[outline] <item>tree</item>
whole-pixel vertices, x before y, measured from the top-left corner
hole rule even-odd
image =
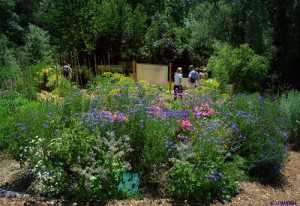
[[[139,60],[141,59],[140,48],[144,45],[145,35],[147,30],[147,26],[146,22],[148,18],[143,6],[140,3],[136,8],[133,13],[129,14],[128,19],[125,24],[125,28],[122,43],[122,57],[129,60],[136,59],[134,60]]]
[[[20,19],[17,13],[14,12],[15,6],[16,6],[16,2],[15,1],[7,0],[0,0],[0,10],[1,16],[0,33],[2,33],[7,37],[10,42],[14,42],[19,45],[22,43],[22,34],[24,30],[20,25]]]
[[[164,15],[157,13],[152,19],[152,23],[148,29],[145,38],[145,46],[141,49],[143,60],[148,62],[155,63],[160,63],[167,64],[174,61],[179,58],[180,58],[183,52],[183,44],[181,40],[180,32],[179,31],[174,23],[168,21],[168,17]]]
[[[227,45],[223,47],[220,51],[214,54],[209,60],[208,66],[212,69],[213,76],[217,78],[221,82],[223,89],[226,84],[230,84],[234,83],[235,87],[235,91],[240,92],[251,92],[262,91],[264,87],[268,72],[269,66],[268,60],[264,57],[257,55],[246,43],[238,48],[233,48]]]
[[[0,82],[3,82],[9,79],[15,79],[21,76],[21,72],[19,64],[14,56],[14,54],[13,50],[8,48],[8,40],[5,35],[0,33]],[[1,87],[1,83],[0,85]]]
[[[28,54],[29,58],[32,63],[37,63],[38,61],[42,62],[43,61],[49,61],[49,56],[51,55],[51,51],[49,41],[50,43],[50,37],[48,33],[37,26],[30,24],[29,26],[29,30],[26,36],[26,43],[25,48]]]
[[[125,27],[127,20],[132,10],[130,6],[123,0],[106,0],[101,3],[100,9],[100,15],[95,17],[97,31],[96,36],[97,34],[97,50],[105,54],[109,52],[116,61],[118,60],[121,52],[121,48]]]

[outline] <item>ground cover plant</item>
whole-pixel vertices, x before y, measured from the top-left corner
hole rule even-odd
[[[57,92],[63,97],[39,102],[33,107],[24,108],[11,119],[10,126],[5,125],[2,129],[7,131],[1,136],[1,150],[10,154],[25,167],[34,181],[31,188],[37,193],[53,197],[63,197],[75,200],[90,200],[131,197],[131,193],[118,191],[117,187],[122,178],[122,174],[128,171],[141,174],[142,181],[157,186],[160,196],[199,199],[217,198],[221,200],[228,200],[233,193],[237,193],[237,182],[249,176],[265,180],[278,175],[288,157],[289,135],[285,129],[288,122],[286,113],[269,100],[257,94],[232,96],[219,94],[219,85],[215,80],[204,81],[202,90],[188,91],[175,101],[165,88],[156,86],[143,81],[136,83],[131,79],[118,74],[105,73],[103,82],[98,78],[98,84],[85,91],[67,86],[64,92]]]

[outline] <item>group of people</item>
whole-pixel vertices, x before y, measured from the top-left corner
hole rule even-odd
[[[194,89],[196,88],[201,89],[201,83],[202,82],[198,81],[203,79],[206,80],[208,79],[208,75],[206,71],[206,69],[202,69],[194,68],[194,66],[190,64],[189,69],[190,70],[188,78],[188,82],[190,89]],[[180,67],[178,67],[176,72],[174,75],[174,86],[175,100],[177,97],[177,93],[182,93],[182,68]]]

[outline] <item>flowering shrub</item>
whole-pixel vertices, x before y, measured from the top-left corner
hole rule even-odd
[[[49,68],[45,68],[40,72],[36,72],[36,74],[34,78],[35,83],[36,83],[38,90],[42,90],[40,89],[51,91],[56,87],[57,83],[56,73],[56,69],[55,68],[47,67]],[[58,78],[59,80],[63,77],[60,75],[58,75]]]

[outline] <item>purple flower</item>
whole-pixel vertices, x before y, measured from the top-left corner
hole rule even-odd
[[[216,178],[214,175],[213,175],[207,175],[207,178],[212,178],[215,182]]]
[[[22,123],[18,123],[17,126],[20,126],[21,124]]]
[[[162,167],[165,167],[165,164],[162,164]]]
[[[153,166],[154,167],[156,167],[155,163]]]
[[[155,173],[156,174],[158,174],[157,170]]]
[[[25,130],[28,128],[26,127],[21,128],[24,130]]]
[[[32,171],[31,170],[30,175],[33,175],[35,173]]]
[[[45,128],[48,128],[50,126],[46,125],[45,124]]]
[[[46,168],[41,168],[41,171],[44,171],[45,169]]]
[[[162,180],[166,182],[168,180],[165,178]]]

